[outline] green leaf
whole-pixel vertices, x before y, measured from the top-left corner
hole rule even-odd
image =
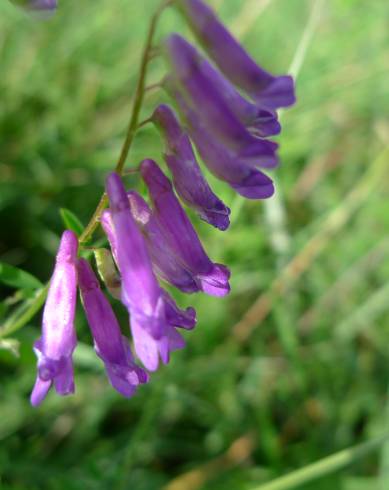
[[[77,216],[71,211],[65,208],[61,208],[60,210],[60,214],[64,224],[66,228],[71,230],[75,232],[77,236],[81,235],[84,229],[84,226]]]
[[[320,478],[331,474],[351,464],[364,457],[368,454],[384,445],[389,439],[389,433],[353,447],[346,449],[340,451],[279,478],[254,488],[251,490],[289,490],[297,488],[304,484],[312,482]]]
[[[14,313],[10,315],[0,327],[0,339],[5,337],[17,331],[27,324],[39,310],[43,304],[46,298],[49,285],[49,283],[43,287],[35,291],[34,297],[28,299],[19,306]]]
[[[19,289],[35,289],[39,288],[43,285],[39,280],[29,273],[20,269],[5,263],[0,263],[0,282],[12,287]]]
[[[20,343],[18,340],[14,339],[0,339],[0,350],[6,350],[8,351],[16,357],[20,357],[19,349],[20,347]]]

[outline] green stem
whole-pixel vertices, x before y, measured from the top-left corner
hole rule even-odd
[[[152,45],[157,26],[158,20],[163,10],[171,4],[171,0],[163,0],[152,17],[142,55],[139,76],[136,89],[133,107],[125,138],[118,161],[114,170],[121,175],[130,149],[136,133],[139,127],[139,117],[145,94],[145,86],[148,64],[151,58],[150,55],[153,49]],[[0,338],[3,338],[20,329],[39,311],[45,300],[49,286],[49,282],[44,288],[38,290],[35,296],[32,300],[28,300],[19,310],[0,327]],[[79,239],[80,246],[88,242],[98,225],[101,214],[108,204],[108,200],[105,192],[101,198],[87,226],[86,226]]]
[[[315,480],[321,477],[332,473],[360,459],[381,446],[389,439],[389,433],[385,435],[354,447],[346,449],[332,455],[283,477],[278,478],[271,482],[252,489],[253,490],[289,490],[300,487],[302,485]]]
[[[127,129],[125,140],[122,147],[118,161],[114,171],[121,175],[131,146],[138,128],[138,121],[144,98],[145,92],[145,85],[148,65],[150,60],[150,53],[153,47],[152,45],[159,18],[162,12],[171,2],[170,0],[164,0],[154,14],[151,20],[141,60],[140,71],[135,93],[134,103]],[[88,224],[81,235],[79,240],[81,244],[86,242],[90,239],[98,225],[99,219],[108,202],[107,197],[104,193],[98,205],[93,214]]]

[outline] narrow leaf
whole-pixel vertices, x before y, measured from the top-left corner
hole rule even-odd
[[[65,208],[61,208],[60,210],[60,214],[66,229],[69,229],[75,232],[77,236],[81,235],[84,229],[84,227],[82,223],[76,215],[71,211]]]
[[[0,282],[9,286],[19,289],[36,289],[42,286],[42,284],[39,280],[29,273],[18,268],[5,263],[0,263]]]
[[[304,484],[317,480],[317,479],[331,474],[364,457],[371,452],[377,449],[381,446],[389,439],[389,434],[383,436],[344,450],[338,452],[314,463],[308,465],[287,475],[274,480],[269,483],[261,485],[251,490],[289,490],[297,488]]]
[[[20,357],[19,346],[20,348],[20,343],[18,340],[14,339],[0,339],[0,350],[6,350],[8,351],[16,357]]]

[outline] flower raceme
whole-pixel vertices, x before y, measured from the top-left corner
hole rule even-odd
[[[85,313],[92,335],[96,353],[104,364],[110,384],[125,397],[131,397],[140,385],[150,380],[147,371],[155,371],[161,363],[168,363],[172,352],[185,346],[185,341],[179,329],[190,330],[196,326],[196,311],[192,308],[180,309],[173,298],[161,285],[166,283],[187,294],[202,293],[221,298],[230,292],[230,271],[225,265],[214,263],[208,256],[193,225],[180,201],[195,212],[200,219],[222,231],[228,230],[230,222],[230,209],[212,190],[201,165],[243,197],[250,199],[267,199],[275,192],[273,181],[265,172],[278,166],[277,144],[268,138],[281,132],[277,109],[291,105],[295,100],[293,79],[289,76],[273,76],[258,65],[231,34],[203,0],[174,0],[170,3],[181,12],[212,62],[194,46],[176,33],[165,38],[161,51],[171,69],[161,84],[175,105],[177,112],[167,104],[158,105],[148,119],[158,129],[164,144],[163,157],[167,173],[154,161],[147,158],[140,163],[139,174],[147,189],[147,199],[134,189],[126,190],[119,174],[111,173],[105,181],[109,205],[100,215],[100,223],[106,235],[111,249],[95,249],[97,269],[104,285],[114,299],[119,299],[128,312],[134,355],[91,266],[85,258],[78,258],[78,239],[72,231],[66,230],[62,236],[43,314],[42,337],[33,345],[38,361],[38,373],[31,397],[32,405],[40,405],[52,385],[60,396],[74,393],[72,355],[76,345],[74,322],[78,286]],[[48,0],[23,2],[36,9],[54,9],[57,2]],[[142,363],[143,367],[137,365],[136,358]]]

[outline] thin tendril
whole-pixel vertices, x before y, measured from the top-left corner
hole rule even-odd
[[[121,176],[131,146],[138,128],[138,121],[144,98],[145,92],[145,86],[148,64],[150,60],[150,53],[153,49],[153,40],[159,18],[163,10],[171,4],[171,0],[164,0],[161,4],[152,17],[149,28],[141,60],[140,71],[136,89],[133,107],[125,138],[118,161],[114,170]],[[107,195],[104,192],[88,224],[85,228],[79,240],[81,244],[86,242],[90,239],[98,225],[101,214],[108,203]]]

